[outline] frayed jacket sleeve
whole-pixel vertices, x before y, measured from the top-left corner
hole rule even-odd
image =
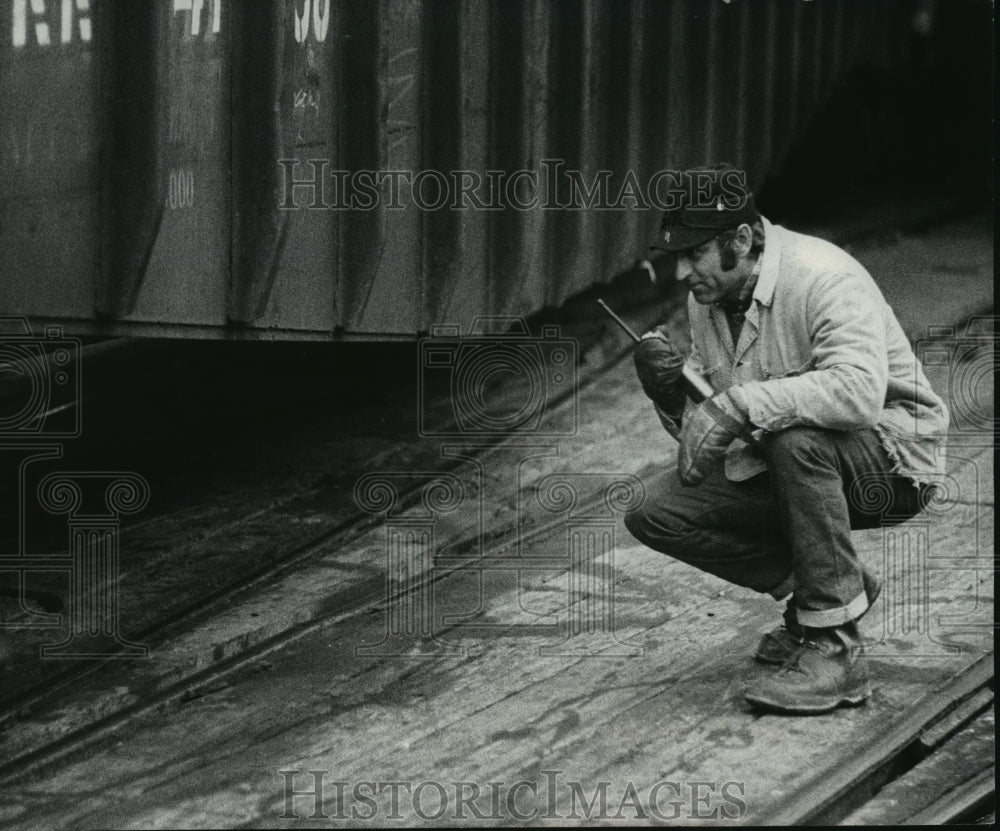
[[[835,272],[817,280],[810,289],[805,310],[811,347],[811,368],[802,374],[761,381],[749,381],[741,385],[749,405],[751,421],[755,426],[772,432],[799,425],[845,430],[869,428],[878,422],[885,400],[889,372],[886,354],[886,333],[883,315],[884,299],[868,275]]]

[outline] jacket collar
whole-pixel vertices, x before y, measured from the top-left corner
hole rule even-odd
[[[762,256],[760,272],[753,296],[756,301],[766,306],[771,305],[779,271],[781,255],[781,228],[770,223],[766,217],[762,217],[765,236],[765,246]]]

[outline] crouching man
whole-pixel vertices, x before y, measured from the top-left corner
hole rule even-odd
[[[692,351],[685,359],[660,329],[646,334],[634,353],[637,374],[661,416],[681,426],[678,466],[647,486],[646,503],[625,518],[626,528],[645,545],[732,582],[787,601],[782,625],[761,638],[755,660],[779,667],[753,681],[744,693],[752,705],[782,713],[818,713],[865,701],[871,693],[856,623],[880,594],[881,581],[857,558],[850,529],[880,526],[887,514],[899,522],[923,509],[931,481],[944,472],[943,446],[948,424],[947,408],[930,386],[898,322],[870,275],[856,260],[833,244],[776,226],[760,216],[749,193],[734,201],[730,168],[713,168],[710,187],[699,177],[699,202],[665,213],[655,246],[676,255],[676,278],[688,285]],[[685,361],[708,380],[716,394],[697,406],[687,401],[678,383]],[[728,188],[719,181],[729,169]]]

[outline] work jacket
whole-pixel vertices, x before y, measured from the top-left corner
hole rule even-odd
[[[717,392],[738,384],[748,403],[751,423],[762,434],[801,425],[845,431],[875,429],[896,470],[917,484],[936,480],[944,473],[948,410],[939,396],[933,391],[897,319],[870,275],[853,257],[831,243],[774,225],[764,218],[765,242],[758,279],[738,342],[734,347],[725,312],[715,305],[700,305],[690,295],[688,304],[693,346],[689,364],[706,378]],[[727,478],[737,482],[767,469],[761,456],[739,439],[728,450],[725,465]]]

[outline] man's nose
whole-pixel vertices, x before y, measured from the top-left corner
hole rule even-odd
[[[675,276],[678,281],[683,281],[692,274],[692,271],[690,261],[686,255],[678,254],[676,262],[676,269]]]

